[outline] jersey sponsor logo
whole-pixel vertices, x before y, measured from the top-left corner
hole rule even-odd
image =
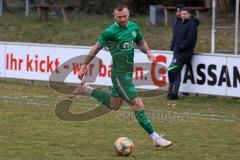
[[[130,50],[134,48],[134,44],[133,41],[124,41],[119,44],[119,49],[125,51]]]
[[[124,43],[123,48],[126,50],[130,48],[131,46],[129,42],[125,42],[127,43]]]
[[[130,41],[123,41],[119,43],[117,43],[113,41],[109,41],[107,44],[108,47],[110,51],[116,49],[122,50],[123,51],[127,51],[133,49],[134,49],[134,44],[132,40],[128,40]]]
[[[137,35],[136,31],[132,31],[132,36],[135,38]]]

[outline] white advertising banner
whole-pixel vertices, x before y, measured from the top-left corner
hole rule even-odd
[[[0,43],[0,77],[4,77],[5,75],[5,66],[4,68],[5,64],[5,56],[4,58],[5,54],[5,47],[4,49],[5,45],[1,45]]]
[[[239,56],[227,55],[194,55],[192,61],[191,66],[186,67],[186,68],[182,73],[182,82],[180,90],[185,92],[189,92],[207,94],[227,96],[240,97],[240,61],[239,63],[240,58]]]
[[[228,96],[233,96],[240,97],[240,58],[238,57],[230,57],[228,58],[227,59],[227,65],[225,66],[227,73],[225,76],[228,82],[227,85],[227,89],[226,91]]]
[[[78,83],[80,82],[77,76],[77,72],[83,61],[84,57],[88,52],[90,48],[88,47],[84,47],[52,45],[41,45],[33,44],[29,45],[17,44],[6,44],[6,50],[4,58],[6,62],[5,67],[5,77],[10,78],[24,79],[35,80],[68,82],[69,83]],[[171,53],[162,51],[160,56],[159,51],[155,51],[155,55],[160,65],[154,65],[148,60],[146,55],[137,50],[136,49],[135,56],[135,69],[133,75],[133,80],[137,88],[150,89],[154,89],[159,88],[166,86],[167,78],[167,70],[166,66],[170,63],[171,59]],[[89,64],[88,71],[86,75],[87,82],[91,84],[100,85],[110,86],[112,85],[110,77],[111,75],[111,57],[109,51],[101,50],[93,61]],[[54,72],[56,74],[51,74]]]
[[[182,84],[180,90],[185,91],[196,93],[203,93],[222,95],[226,95],[226,82],[222,81],[221,76],[222,67],[227,65],[226,64],[226,59],[225,57],[213,56],[209,56],[195,55],[192,60],[191,67],[189,66],[185,68],[187,69],[183,71],[182,76]]]
[[[90,48],[91,47],[75,46],[52,45],[21,43],[14,43],[2,42],[0,45],[0,77],[32,80],[55,81],[73,83],[79,83],[80,81],[77,77],[77,73],[83,61],[84,56],[89,52]],[[182,83],[180,87],[180,91],[196,93],[209,94],[227,96],[240,97],[240,56],[236,56],[213,54],[200,54],[194,55],[191,65],[185,66],[182,72]],[[137,88],[148,89],[166,89],[168,83],[167,68],[170,64],[172,59],[172,53],[169,51],[153,51],[157,59],[158,64],[149,62],[145,54],[141,53],[138,49],[135,54],[135,66],[133,74],[133,81]],[[89,65],[87,73],[85,77],[87,82],[91,84],[108,86],[112,85],[110,77],[111,73],[111,57],[109,51],[101,50],[97,56]]]

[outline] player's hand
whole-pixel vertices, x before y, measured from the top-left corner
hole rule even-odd
[[[155,62],[156,61],[156,57],[153,55],[151,51],[148,51],[147,53],[147,57],[149,60],[150,61]]]
[[[78,77],[81,81],[86,73],[87,69],[87,65],[81,65],[80,71],[78,73]]]

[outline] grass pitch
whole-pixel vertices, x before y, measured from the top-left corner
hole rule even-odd
[[[148,115],[157,130],[175,143],[171,147],[163,150],[155,149],[150,138],[136,122],[133,112],[125,105],[117,111],[111,112],[101,117],[84,122],[76,121],[64,121],[58,118],[55,113],[55,107],[65,96],[54,91],[45,84],[41,83],[31,86],[30,87],[26,81],[0,80],[0,160],[82,160],[89,159],[110,160],[114,159],[179,160],[240,160],[240,100],[236,99],[221,97],[214,98],[205,96],[198,96],[192,95],[173,102],[166,101],[163,96],[148,98],[143,98]],[[108,26],[112,23],[112,19],[104,16],[81,16],[77,18],[69,24],[63,24],[61,19],[50,17],[49,21],[44,23],[39,21],[35,15],[28,18],[18,15],[6,14],[0,18],[0,40],[3,41],[64,44],[83,45],[93,45],[104,28]],[[171,39],[171,28],[168,26],[154,26],[149,23],[148,17],[144,16],[137,16],[132,19],[139,24],[145,37],[151,49],[169,50]],[[126,136],[131,138],[135,146],[133,153],[128,157],[117,157],[112,146],[114,142],[119,136]],[[210,46],[211,24],[200,24],[198,42],[196,49],[197,52],[210,52]],[[234,45],[233,30],[224,30],[217,33],[216,47],[219,49],[232,49]],[[86,97],[80,97],[74,101],[71,111],[76,114],[95,108],[98,104],[94,99]],[[227,25],[233,24],[228,21],[223,23]]]
[[[133,112],[132,112],[125,103],[120,110],[111,112],[101,117],[84,122],[76,121],[64,121],[58,118],[55,114],[55,105],[66,97],[54,91],[45,84],[41,83],[30,86],[25,81],[1,80],[0,82],[0,155],[0,160],[62,160],[97,159],[101,160],[112,159],[136,159],[177,160],[181,159],[204,160],[210,159],[225,160],[239,160],[240,158],[240,100],[236,99],[221,97],[214,97],[190,95],[177,101],[166,101],[163,96],[148,98],[143,98],[148,115],[157,130],[175,143],[171,147],[164,149],[158,149],[154,147],[150,138],[136,122]],[[121,136],[126,136],[131,138],[135,146],[133,153],[127,157],[120,157],[116,155],[113,146],[114,141]],[[71,111],[76,114],[92,109],[99,104],[93,98],[83,97],[78,97],[72,106]]]

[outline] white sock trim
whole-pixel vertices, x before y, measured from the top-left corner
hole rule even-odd
[[[89,86],[87,86],[84,88],[84,92],[85,94],[90,96],[92,92],[92,91],[95,89]]]
[[[154,132],[150,135],[153,141],[160,137],[158,133],[156,132]]]

